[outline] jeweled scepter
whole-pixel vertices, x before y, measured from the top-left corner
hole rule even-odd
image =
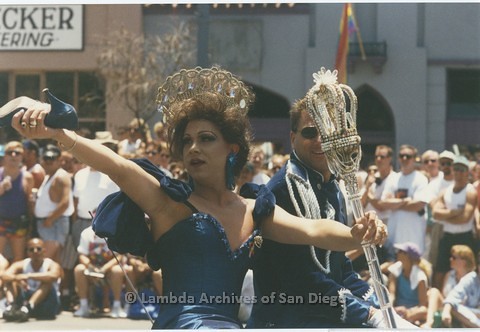
[[[353,91],[349,86],[337,83],[337,70],[331,71],[322,67],[319,72],[313,74],[315,85],[307,92],[307,109],[320,133],[322,150],[324,151],[330,172],[339,175],[345,182],[348,199],[351,205],[355,219],[363,218],[364,214],[356,176],[358,171],[362,153],[360,143],[361,139],[357,133],[356,122],[357,99]],[[373,282],[373,287],[377,295],[388,328],[396,328],[392,306],[389,300],[388,291],[382,281],[382,276],[375,245],[365,241],[362,245],[366,257]],[[350,111],[346,110],[345,93],[348,97],[350,104]]]

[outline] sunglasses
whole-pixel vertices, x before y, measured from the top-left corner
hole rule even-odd
[[[31,247],[27,249],[28,251],[29,252],[33,252],[31,253],[37,252],[41,252],[43,248],[41,247]]]
[[[51,156],[43,156],[42,158],[43,160],[48,162],[49,161],[53,161],[57,159],[57,157]]]
[[[437,162],[437,159],[428,159],[423,161],[424,164],[433,163]]]
[[[13,156],[15,153],[15,155],[19,155],[23,154],[23,151],[21,150],[7,150],[9,151],[5,151],[5,155]]]
[[[453,164],[450,162],[440,162],[440,165],[445,167],[449,167]]]
[[[168,154],[162,154],[161,152],[160,156],[163,157],[168,158],[171,156]]]
[[[454,166],[453,169],[456,172],[467,172],[467,168],[463,166]]]
[[[301,136],[306,139],[315,139],[319,135],[318,131],[316,127],[304,127],[300,132]]]
[[[149,155],[156,155],[157,153],[158,152],[151,150],[153,151],[146,151],[146,154]]]
[[[408,154],[399,154],[399,158],[402,159],[408,159],[408,160],[413,158],[415,156]]]
[[[375,155],[375,158],[378,159],[383,159],[381,160],[388,158],[388,156],[384,155]]]

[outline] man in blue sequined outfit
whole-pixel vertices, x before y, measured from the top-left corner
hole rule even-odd
[[[352,268],[350,260],[346,258],[344,252],[332,252],[306,246],[282,244],[265,239],[256,259],[254,272],[255,292],[257,299],[266,299],[255,302],[249,326],[257,328],[304,328],[349,327],[372,326],[366,323],[372,315],[378,311],[378,302],[370,285],[360,279]],[[293,151],[289,162],[266,184],[276,196],[277,204],[292,214],[306,214],[305,207],[317,204],[321,218],[334,219],[346,225],[347,221],[345,201],[336,178],[329,171],[326,159],[321,147],[321,140],[313,121],[306,110],[305,98],[296,103],[291,110],[291,140]],[[310,184],[311,202],[305,199],[305,193],[294,184],[294,177]]]

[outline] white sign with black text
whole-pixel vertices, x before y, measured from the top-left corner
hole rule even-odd
[[[39,51],[62,50],[83,50],[83,5],[20,5],[18,6],[0,6],[0,51],[16,51],[35,50]]]

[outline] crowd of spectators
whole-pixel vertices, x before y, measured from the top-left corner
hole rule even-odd
[[[162,291],[162,271],[152,271],[143,258],[115,254],[108,249],[104,240],[95,236],[91,224],[96,208],[103,198],[119,189],[106,175],[84,165],[69,154],[52,145],[41,145],[36,140],[6,142],[2,151],[0,173],[0,312],[5,320],[24,321],[31,317],[52,318],[62,309],[72,311],[75,316],[88,317],[97,314],[107,314],[114,318],[129,317],[129,304],[123,303],[122,292],[132,290],[125,273],[135,286],[149,287],[160,296]],[[378,250],[382,271],[396,311],[404,318],[422,327],[480,327],[480,278],[478,269],[480,229],[479,197],[480,189],[480,164],[452,152],[427,150],[421,154],[413,145],[401,145],[396,156],[390,146],[380,145],[375,149],[374,163],[357,173],[364,210],[374,210],[389,228],[389,239],[386,245]],[[172,159],[166,141],[166,131],[161,122],[154,125],[153,134],[142,119],[133,119],[121,140],[115,140],[110,132],[96,132],[95,139],[126,158],[146,158],[169,176],[187,182],[189,177],[181,162]],[[236,192],[246,182],[265,184],[289,159],[289,154],[271,153],[264,144],[253,146],[249,160],[236,181]],[[361,249],[346,253],[359,275],[369,281],[368,267]]]

